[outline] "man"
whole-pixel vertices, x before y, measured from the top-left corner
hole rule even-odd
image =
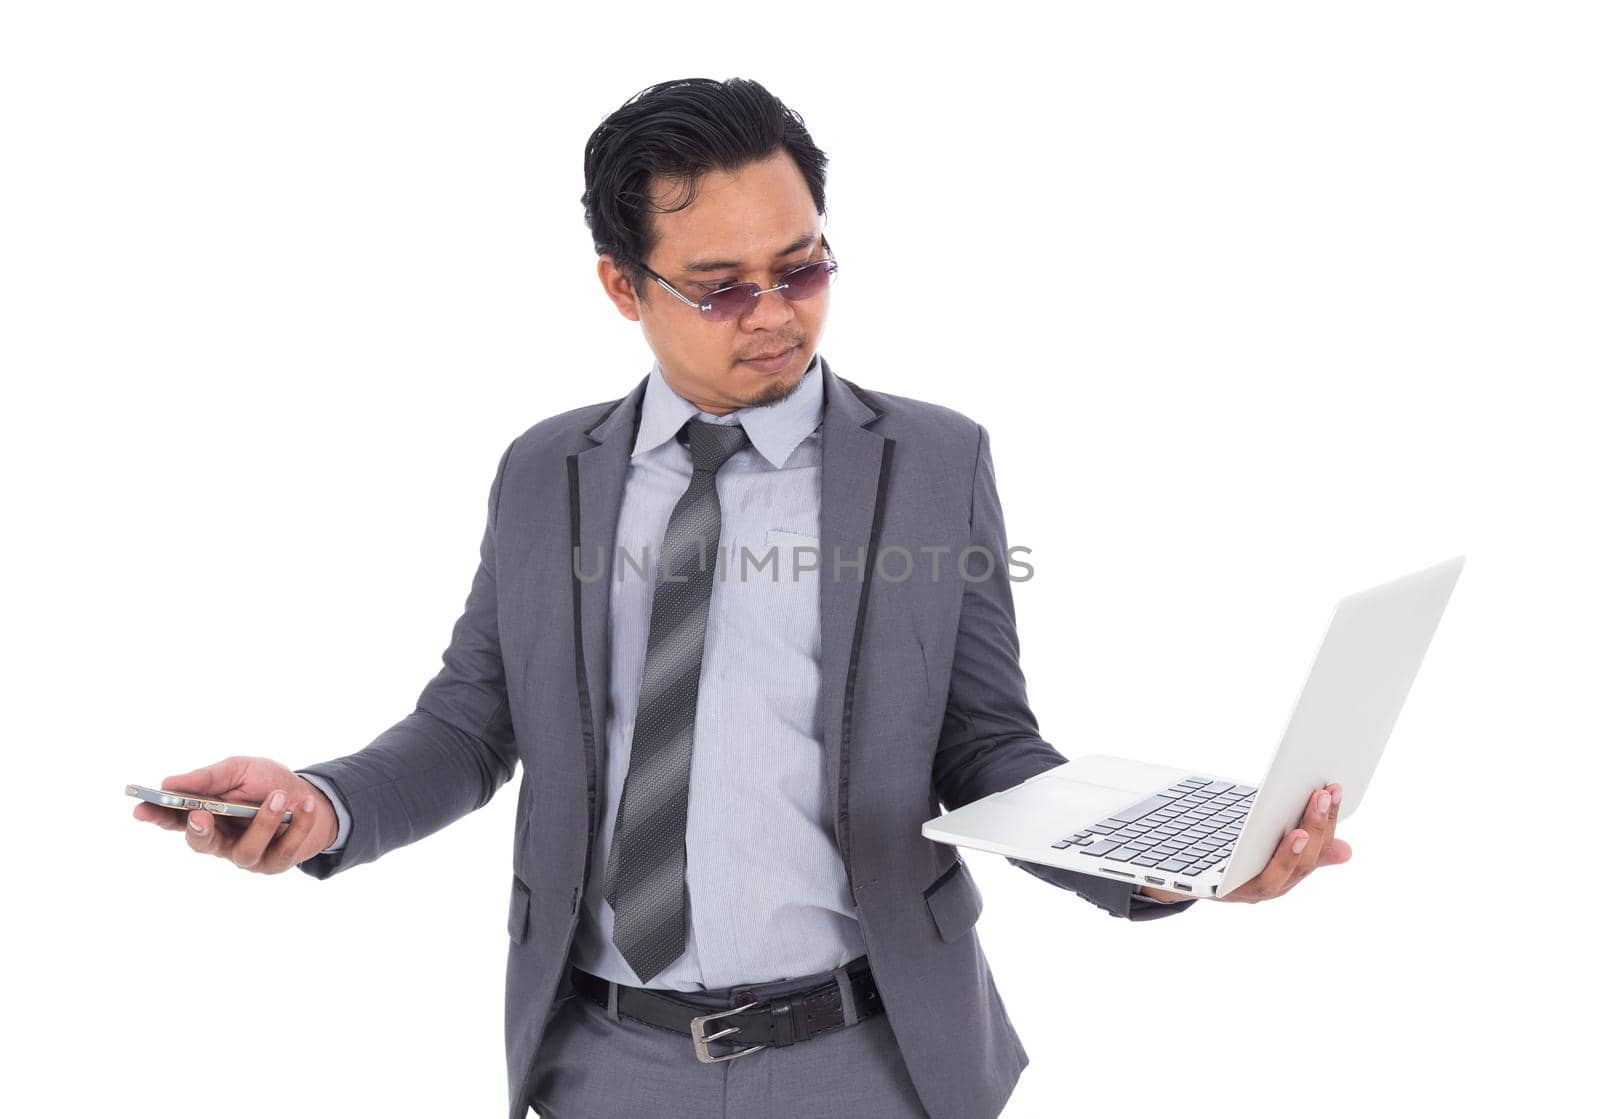
[[[604,291],[625,318],[639,323],[657,362],[626,396],[543,419],[510,443],[491,483],[480,565],[440,669],[408,715],[359,752],[293,772],[264,759],[235,758],[163,781],[165,787],[267,804],[249,826],[191,811],[188,845],[264,874],[294,866],[323,879],[428,835],[485,803],[522,763],[510,889],[506,1032],[511,1116],[718,1115],[989,1117],[999,1114],[1028,1058],[1007,1017],[974,929],[982,898],[956,849],[921,838],[923,819],[1014,785],[1065,760],[1037,733],[1020,667],[1004,525],[985,428],[953,410],[845,381],[817,352],[838,263],[822,233],[825,159],[797,117],[755,82],[690,80],[652,86],[614,112],[589,139],[584,200]],[[1339,789],[1320,790],[1264,871],[1224,901],[1280,897],[1316,867],[1349,859],[1349,845],[1333,837]],[[1172,915],[1199,900],[1010,859],[1031,873],[1130,921]],[[135,816],[178,828],[177,813],[141,803]]]

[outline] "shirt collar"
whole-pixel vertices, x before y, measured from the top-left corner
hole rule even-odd
[[[632,455],[636,459],[672,438],[689,418],[721,424],[739,423],[743,426],[753,446],[774,468],[782,468],[797,446],[820,425],[822,418],[822,378],[819,353],[814,355],[798,387],[785,399],[772,405],[741,408],[726,415],[715,415],[702,412],[692,403],[675,392],[666,382],[658,361],[653,365],[644,395],[638,432]]]

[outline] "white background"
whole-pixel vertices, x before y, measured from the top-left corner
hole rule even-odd
[[[1031,546],[1037,577],[1015,587],[1025,664],[1042,733],[1065,754],[1121,752],[1252,780],[1265,765],[1337,596],[1462,552],[1469,560],[1366,803],[1341,829],[1355,856],[1263,906],[1211,903],[1148,925],[1120,922],[986,854],[970,855],[986,900],[978,932],[1031,1061],[1005,1113],[1020,1119],[1152,1107],[1179,1096],[1190,1115],[1335,1115],[1374,1102],[1472,1114],[1564,1111],[1583,1089],[1593,973],[1596,634],[1597,36],[1583,5],[1342,3],[903,6],[804,4],[604,6],[307,3],[79,4],[7,4],[0,27],[0,342],[5,382],[7,877],[7,1094],[30,1114],[503,1115],[502,976],[513,788],[452,828],[334,880],[244,874],[133,818],[121,789],[242,752],[301,766],[358,749],[407,712],[434,671],[470,584],[494,465],[509,440],[544,415],[625,394],[650,368],[642,336],[602,297],[580,205],[583,143],[602,117],[649,83],[684,76],[756,77],[799,112],[831,160],[827,232],[843,264],[822,352],[857,384],[954,406],[988,426],[1012,542]]]

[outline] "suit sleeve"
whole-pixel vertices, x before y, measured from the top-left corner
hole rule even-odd
[[[489,493],[487,523],[480,547],[480,561],[438,673],[424,686],[414,710],[357,753],[305,767],[299,772],[330,792],[336,808],[343,807],[349,823],[341,819],[341,837],[327,850],[299,864],[300,869],[319,879],[376,859],[391,850],[421,839],[485,804],[513,774],[517,758],[500,647],[496,586],[496,524],[501,485],[515,440],[502,455]]]
[[[939,799],[951,810],[1013,786],[1067,761],[1041,736],[1027,700],[1010,581],[1006,535],[986,429],[978,425],[970,511],[971,547],[985,549],[994,562],[987,564],[982,552],[973,552],[967,564],[950,687],[934,765],[934,781]],[[1114,916],[1136,921],[1171,916],[1193,905],[1196,899],[1167,903],[1136,893],[1133,884],[1008,857],[1006,861],[1051,884],[1072,891]],[[987,566],[988,577],[976,578]]]

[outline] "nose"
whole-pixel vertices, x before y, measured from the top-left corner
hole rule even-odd
[[[794,319],[794,309],[785,297],[785,290],[765,292],[756,299],[754,305],[740,320],[742,329],[753,332],[760,330],[779,330]]]

